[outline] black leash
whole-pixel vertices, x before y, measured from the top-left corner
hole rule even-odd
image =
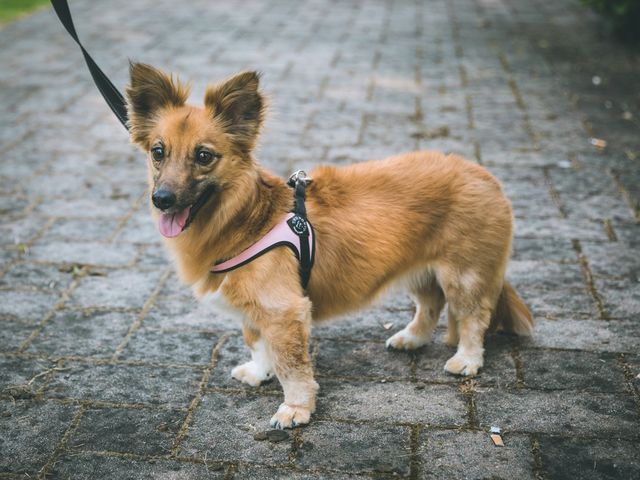
[[[80,41],[77,34],[70,11],[67,0],[51,0],[52,5],[59,19],[69,34],[75,41],[80,48],[82,52],[89,70],[97,87],[107,103],[122,125],[128,130],[127,122],[128,118],[125,100],[123,96],[102,71],[86,50]]]

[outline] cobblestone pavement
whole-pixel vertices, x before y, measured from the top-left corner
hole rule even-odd
[[[247,356],[236,323],[196,302],[176,280],[147,212],[144,163],[92,84],[79,52],[50,10],[44,10],[0,30],[0,215],[0,478],[354,478],[640,478],[640,283],[640,135],[640,56],[603,37],[600,21],[571,0],[464,0],[402,1],[248,0],[229,2],[153,0],[71,1],[81,38],[119,87],[126,84],[127,56],[194,78],[194,92],[201,95],[204,85],[247,67],[260,69],[274,103],[258,156],[264,164],[282,174],[324,162],[343,164],[414,149],[454,150],[485,165],[501,179],[515,206],[515,249],[508,276],[533,308],[537,322],[534,338],[522,341],[495,335],[488,339],[486,369],[472,381],[445,375],[442,368],[451,351],[443,342],[443,322],[433,344],[412,354],[385,351],[383,340],[409,321],[412,308],[408,298],[397,294],[376,307],[314,330],[313,352],[321,391],[313,423],[279,442],[254,440],[281,401],[277,382],[253,390],[229,379],[230,368]],[[505,448],[493,447],[488,432],[491,425],[502,427]],[[607,141],[605,149],[590,144],[590,137]]]

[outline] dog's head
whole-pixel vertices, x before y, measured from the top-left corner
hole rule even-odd
[[[255,145],[263,119],[265,108],[265,99],[259,91],[259,75],[254,72],[244,72],[206,90],[203,108],[185,104],[190,90],[178,81],[149,65],[132,63],[130,67],[130,84],[126,92],[131,139],[147,153],[152,203],[158,211],[158,227],[164,237],[176,237],[187,227],[203,207],[214,202],[220,202],[225,190],[230,187],[238,176],[254,168],[251,152]]]

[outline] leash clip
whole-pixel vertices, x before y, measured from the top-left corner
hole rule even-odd
[[[288,180],[287,184],[291,187],[296,187],[299,182],[303,183],[305,187],[310,184],[313,180],[307,174],[304,170],[298,170],[291,175]]]

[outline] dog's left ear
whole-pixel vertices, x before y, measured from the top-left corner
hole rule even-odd
[[[172,77],[157,69],[147,64],[130,62],[130,85],[126,88],[127,105],[130,133],[133,141],[146,147],[149,133],[157,121],[158,112],[164,108],[179,107],[185,104],[189,94],[189,86],[184,86],[178,81],[174,81]]]
[[[204,104],[210,110],[213,117],[221,122],[223,128],[232,138],[234,143],[243,155],[248,155],[254,147],[263,121],[266,105],[266,100],[259,90],[259,73],[250,71],[241,73],[220,84],[208,87],[205,94]]]

